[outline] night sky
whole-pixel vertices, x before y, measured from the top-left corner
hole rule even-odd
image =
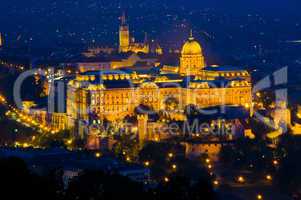
[[[278,28],[272,28],[274,32],[288,31],[291,35],[282,37],[286,39],[297,39],[300,29],[295,30],[295,25],[301,23],[301,15],[299,12],[298,0],[226,0],[150,0],[39,0],[11,0],[1,2],[0,23],[0,32],[5,33],[7,42],[14,45],[26,43],[27,44],[49,46],[58,44],[81,43],[87,44],[93,41],[99,44],[103,44],[112,45],[117,43],[116,37],[119,22],[118,17],[124,9],[129,17],[132,30],[138,39],[143,38],[144,32],[148,32],[152,38],[157,38],[162,41],[166,40],[163,33],[175,29],[174,33],[168,33],[170,38],[183,39],[181,35],[182,30],[175,30],[178,24],[184,24],[184,28],[185,35],[192,27],[198,31],[204,31],[218,34],[218,31],[230,31],[232,35],[237,31],[230,26],[237,26],[245,23],[245,17],[249,15],[258,15],[265,20],[276,21],[280,24]],[[231,22],[227,23],[223,22],[219,24],[220,20],[231,18]],[[210,22],[206,18],[202,16],[204,13],[209,14]],[[215,26],[224,26],[217,30]],[[173,16],[172,20],[167,17],[169,15]],[[257,27],[254,29],[259,29],[262,27]]]

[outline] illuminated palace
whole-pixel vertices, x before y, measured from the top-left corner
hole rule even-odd
[[[77,74],[75,78],[68,83],[67,100],[67,108],[68,128],[74,127],[77,121],[81,120],[89,122],[105,119],[112,121],[122,120],[125,116],[131,116],[135,114],[135,109],[140,105],[144,105],[155,111],[164,110],[166,105],[166,100],[170,98],[176,99],[179,105],[177,109],[183,111],[186,106],[192,104],[204,108],[222,105],[250,107],[252,102],[251,91],[251,78],[249,72],[239,68],[227,66],[206,66],[206,64],[201,45],[195,40],[191,34],[189,38],[183,46],[179,60],[179,65],[173,70],[165,70],[164,67],[155,66],[147,70],[139,70],[129,67],[116,70],[108,70],[88,71]],[[121,31],[121,51],[126,51],[131,48],[127,39],[124,42],[123,38],[128,36],[128,30],[124,26]]]

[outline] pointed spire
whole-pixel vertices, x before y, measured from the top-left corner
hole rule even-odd
[[[191,28],[190,33],[189,40],[194,40],[193,33],[192,29]]]
[[[126,23],[126,16],[124,10],[121,17],[121,25],[125,25]]]

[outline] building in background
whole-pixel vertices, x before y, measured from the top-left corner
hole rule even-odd
[[[3,47],[4,43],[4,40],[3,35],[0,31],[0,48]]]
[[[127,23],[125,14],[123,13],[122,17],[121,18],[121,23],[119,29],[119,52],[122,53],[132,52],[137,53],[141,52],[142,53],[149,54],[147,53],[153,53],[162,54],[162,50],[160,46],[157,43],[155,47],[148,41],[147,35],[145,32],[145,37],[143,42],[139,42],[141,43],[136,42],[134,37],[131,37],[130,32],[129,26]]]

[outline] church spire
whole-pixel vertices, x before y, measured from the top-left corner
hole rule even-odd
[[[126,25],[126,16],[124,10],[121,17],[121,25]]]

